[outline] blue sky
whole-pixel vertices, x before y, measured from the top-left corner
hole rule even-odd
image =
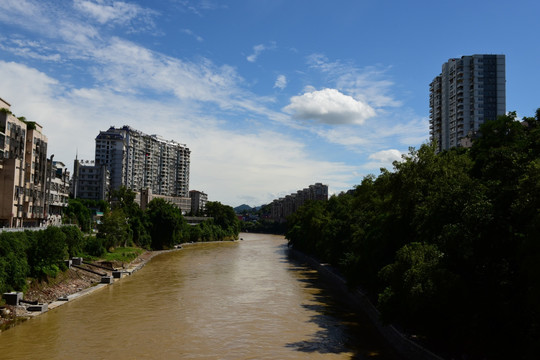
[[[0,97],[9,102],[14,113],[41,124],[49,140],[49,154],[71,166],[77,151],[80,159],[94,159],[94,140],[100,130],[126,125],[186,144],[192,151],[190,188],[206,192],[211,200],[234,206],[242,204],[261,205],[319,181],[329,185],[330,194],[350,189],[369,174],[378,174],[381,167],[392,168],[392,161],[428,140],[429,84],[449,58],[481,53],[506,54],[507,110],[531,117],[540,105],[538,90],[540,55],[540,6],[537,1],[493,1],[277,0],[162,0],[158,1],[70,0],[0,0]]]

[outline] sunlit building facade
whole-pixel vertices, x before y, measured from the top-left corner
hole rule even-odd
[[[17,118],[10,110],[11,104],[0,98],[0,226],[6,227],[41,226],[48,215],[46,205],[47,151],[48,139],[43,133],[41,125],[28,121],[22,117]]]
[[[145,134],[128,126],[120,128],[111,127],[107,131],[103,131],[96,137],[95,160],[95,166],[105,166],[110,174],[110,186],[112,191],[124,186],[136,192],[140,192],[145,189],[150,189],[152,194],[158,195],[189,198],[190,150],[186,145],[170,140],[166,140],[156,135]]]

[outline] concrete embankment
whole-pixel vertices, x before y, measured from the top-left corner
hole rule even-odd
[[[442,357],[432,352],[414,341],[401,332],[394,325],[386,325],[381,322],[379,312],[370,300],[366,294],[359,289],[349,289],[344,278],[333,268],[330,265],[321,263],[315,259],[299,251],[293,249],[289,249],[289,253],[291,257],[307,264],[318,271],[321,277],[336,291],[340,293],[347,301],[363,311],[383,337],[400,355],[407,359],[414,360],[445,360]]]
[[[96,274],[96,278],[91,282],[87,282],[87,287],[84,288],[72,293],[63,295],[55,300],[53,301],[46,301],[46,311],[52,310],[69,302],[99,290],[117,281],[121,280],[123,276],[131,275],[143,267],[155,256],[163,253],[178,250],[173,248],[173,250],[151,251],[144,253],[131,262],[124,268],[114,272],[120,273],[121,275],[117,277],[109,276],[111,281],[106,283],[95,283],[100,279]],[[17,306],[15,310],[18,317],[27,318],[31,318],[44,313],[39,311],[34,312],[25,310],[25,307],[21,306]],[[84,272],[89,271],[86,269],[79,269],[74,266],[70,271]],[[70,286],[68,282],[65,286]],[[104,275],[113,275],[108,273]]]

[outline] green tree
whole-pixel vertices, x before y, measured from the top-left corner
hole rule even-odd
[[[68,247],[66,241],[66,235],[57,227],[49,227],[42,231],[33,232],[27,231],[26,234],[30,241],[29,247],[27,252],[28,260],[31,270],[31,275],[37,278],[42,278],[46,276],[55,277],[59,273],[60,268],[64,266],[64,260],[68,258]]]
[[[151,240],[147,230],[148,226],[145,223],[145,213],[135,201],[136,196],[135,192],[123,186],[111,193],[113,200],[113,209],[122,209],[129,227],[132,241],[137,245],[144,248],[149,248],[151,244]]]
[[[21,291],[26,289],[26,279],[30,272],[30,268],[27,261],[26,251],[28,244],[24,232],[12,233],[1,232],[0,235],[0,293],[8,292],[14,290]]]
[[[150,229],[149,231],[151,239],[152,249],[156,250],[173,248],[172,247],[176,244],[181,242],[185,234],[187,237],[187,225],[181,213],[180,209],[160,198],[155,198],[148,205],[147,213],[148,222]]]
[[[224,234],[224,237],[231,237],[236,239],[240,230],[240,222],[233,208],[229,206],[221,204],[220,202],[207,202],[206,207],[206,212],[207,216],[213,218],[213,224],[214,224],[221,228]]]
[[[84,240],[83,235],[79,228],[75,226],[64,226],[60,228],[66,236],[66,243],[68,247],[68,253],[69,257],[81,255],[83,251],[84,244]]]
[[[92,217],[92,212],[81,200],[77,199],[69,199],[67,208],[64,213],[64,222],[78,225],[83,232],[87,232],[91,229]]]
[[[122,208],[116,208],[103,216],[101,224],[98,227],[98,231],[97,238],[100,239],[102,244],[107,250],[121,246],[128,246],[131,242],[131,231],[126,217]]]

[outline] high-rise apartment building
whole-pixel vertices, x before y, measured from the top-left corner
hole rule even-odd
[[[0,226],[11,227],[34,226],[41,225],[48,216],[46,204],[47,176],[47,137],[43,134],[41,126],[34,122],[27,121],[23,118],[14,116],[10,110],[10,104],[0,98]]]
[[[435,77],[430,86],[430,141],[436,143],[438,152],[457,146],[466,146],[467,139],[472,139],[479,129],[480,125],[487,121],[496,119],[500,115],[504,115],[506,111],[505,55],[473,55],[450,59],[443,64],[441,74]]]
[[[105,165],[110,174],[110,184],[111,190],[115,190],[122,186],[137,192],[143,189],[150,189],[152,194],[188,198],[189,191],[190,150],[186,145],[173,141],[166,140],[156,135],[147,135],[126,125],[120,128],[112,127],[106,131],[101,131],[96,138],[95,159],[96,166]]]

